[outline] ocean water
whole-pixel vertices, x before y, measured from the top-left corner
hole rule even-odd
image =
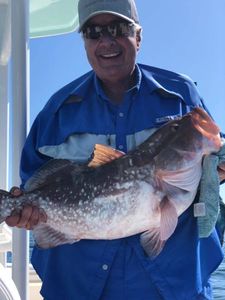
[[[225,300],[225,257],[223,261],[217,270],[213,273],[211,278],[213,287],[214,300]],[[225,244],[223,248],[224,250],[224,254],[225,252]]]

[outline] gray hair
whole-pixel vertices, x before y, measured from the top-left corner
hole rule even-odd
[[[142,41],[143,36],[142,35],[142,31],[143,31],[142,27],[138,24],[135,24],[135,29],[136,35],[140,42],[141,41]]]

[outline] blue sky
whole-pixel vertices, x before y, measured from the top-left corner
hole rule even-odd
[[[138,57],[138,62],[155,66],[186,74],[198,83],[198,88],[200,93],[205,100],[206,104],[222,131],[225,131],[225,41],[224,36],[225,20],[224,16],[225,6],[225,0],[190,0],[186,1],[174,0],[167,1],[163,0],[136,0],[139,13],[140,22],[143,27],[143,39],[141,48]],[[90,69],[85,53],[82,40],[78,33],[75,32],[59,36],[35,39],[30,40],[31,84],[31,120],[35,119],[34,118],[52,94],[58,89]],[[223,188],[223,193],[225,196],[225,188]]]

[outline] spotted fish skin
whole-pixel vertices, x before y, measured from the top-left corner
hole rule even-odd
[[[47,215],[47,223],[39,223],[33,231],[37,244],[43,248],[48,248],[85,239],[115,239],[129,236],[134,234],[141,233],[141,242],[147,254],[151,257],[157,256],[163,248],[166,241],[174,231],[176,227],[178,216],[190,206],[196,194],[201,175],[201,164],[203,156],[219,150],[221,146],[221,141],[219,135],[219,129],[209,116],[201,108],[197,108],[178,120],[172,121],[163,126],[138,147],[127,154],[119,154],[115,157],[103,146],[106,155],[92,167],[91,165],[78,165],[72,161],[59,159],[50,161],[34,174],[26,184],[23,196],[13,198],[8,192],[0,191],[0,221],[4,221],[14,209],[19,209],[26,204],[33,204],[44,210]]]

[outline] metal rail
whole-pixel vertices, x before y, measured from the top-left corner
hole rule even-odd
[[[29,25],[29,0],[13,0],[11,4],[12,9],[11,13],[12,17],[11,21],[12,27],[12,109],[10,114],[12,118],[11,122],[12,126],[10,145],[12,147],[11,172],[12,184],[18,186],[20,185],[19,168],[21,153],[26,136],[29,117],[27,116],[29,99],[29,32],[28,33]],[[27,231],[19,229],[13,229],[13,258],[12,277],[17,287],[22,300],[28,300],[28,246],[29,244]]]

